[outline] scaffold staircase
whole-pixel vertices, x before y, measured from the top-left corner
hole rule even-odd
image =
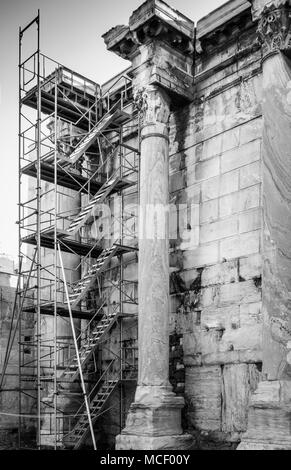
[[[97,347],[103,339],[105,335],[109,332],[117,320],[119,316],[120,312],[120,308],[119,304],[113,305],[113,311],[109,313],[105,313],[95,327],[91,331],[87,338],[82,344],[81,348],[79,350],[79,355],[81,363],[82,368],[87,364]],[[77,357],[76,355],[70,360],[69,364],[61,376],[60,381],[66,381],[73,382],[79,377],[79,371]]]
[[[96,384],[88,395],[90,406],[90,412],[92,424],[94,424],[102,411],[109,398],[119,383],[121,378],[120,358],[115,358],[110,363]],[[90,431],[88,417],[84,405],[82,405],[77,412],[75,416],[77,421],[72,430],[64,437],[63,441],[64,447],[69,448],[78,449],[84,442]]]
[[[78,144],[69,157],[67,161],[72,165],[76,163],[93,143],[96,138],[107,128],[113,123],[116,125],[119,125],[129,119],[130,119],[130,115],[121,109],[117,109],[115,107],[104,115],[98,122],[87,134]]]
[[[118,245],[114,244],[109,248],[104,249],[98,258],[96,263],[91,267],[86,275],[77,282],[69,296],[70,306],[73,308],[77,306],[92,287],[95,281],[96,277],[102,273],[107,266],[110,261],[116,254],[118,250]]]
[[[103,203],[106,198],[113,192],[115,191],[117,186],[125,180],[118,176],[114,176],[109,179],[104,184],[100,189],[95,195],[73,220],[69,226],[66,231],[68,236],[72,236],[77,233],[80,228],[84,226],[84,225],[91,215],[94,207],[97,203],[99,204]]]

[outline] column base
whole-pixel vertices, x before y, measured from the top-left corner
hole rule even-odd
[[[248,427],[247,432],[243,435],[242,440],[237,449],[238,450],[291,450],[291,380],[280,380],[276,381],[270,381],[260,382],[257,389],[251,399],[248,417]]]
[[[120,434],[116,438],[116,450],[191,450],[193,443],[193,435],[185,434],[173,436],[162,436],[158,437],[140,436]]]
[[[116,439],[116,450],[152,450],[167,449],[171,450],[190,449],[193,443],[193,437],[187,434],[183,434],[181,423],[181,410],[184,406],[184,398],[178,397],[172,392],[170,387],[144,386],[139,386],[136,392],[135,401],[131,406],[128,415],[125,428],[122,432]]]

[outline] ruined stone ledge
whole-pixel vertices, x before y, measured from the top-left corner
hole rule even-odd
[[[234,87],[241,84],[242,80],[248,80],[261,75],[261,64],[258,65],[258,61],[254,61],[247,69],[245,73],[241,73],[239,76],[237,72],[234,72],[227,76],[220,79],[215,83],[209,83],[204,86],[203,85],[204,80],[208,80],[209,76],[207,77],[203,77],[197,81],[195,76],[195,100],[200,100],[202,97],[204,101],[209,100]],[[230,75],[234,75],[233,79]],[[251,68],[252,64],[255,67]]]
[[[185,367],[200,367],[204,365],[215,365],[236,364],[247,363],[251,364],[262,363],[262,350],[241,350],[239,351],[235,351],[217,352],[209,354],[203,355],[196,354],[184,356],[184,363]]]
[[[251,398],[250,406],[256,408],[268,408],[275,409],[273,408],[283,409],[290,412],[291,410],[291,381],[283,380],[279,381],[261,381],[257,389],[254,393]]]
[[[191,81],[194,79],[185,73],[184,77],[186,85],[182,86],[181,87],[182,81],[179,81],[178,77],[174,77],[168,73],[165,69],[160,68],[156,68],[155,72],[151,75],[150,84],[155,85],[159,85],[167,91],[171,95],[172,93],[180,97],[180,96],[189,101],[192,101],[194,92],[192,83],[188,83],[190,77]],[[178,72],[181,74],[183,73],[180,71]]]
[[[254,450],[252,451],[261,450],[291,450],[291,444],[288,442],[282,442],[282,440],[275,442],[271,439],[264,441],[266,440],[261,440],[252,441],[251,439],[247,440],[247,439],[242,442],[241,442],[237,448],[238,451],[242,451],[247,450],[247,451]]]
[[[218,28],[223,28],[226,24],[228,22],[242,13],[250,9],[251,6],[249,1],[245,0],[233,0],[229,1],[216,9],[209,14],[198,21],[197,26],[197,38],[200,39],[204,36],[212,32]]]
[[[274,381],[261,381],[251,398],[248,416],[248,424],[247,431],[242,437],[242,441],[237,450],[291,450],[290,412],[291,412],[291,380],[276,380]]]
[[[237,63],[238,59],[246,58],[248,55],[252,55],[260,49],[259,45],[255,44],[240,50],[236,50],[231,56],[226,59],[221,61],[218,63],[195,73],[195,85],[201,82],[223,70]],[[260,64],[253,68],[256,73],[260,73],[262,71],[261,60],[261,55],[259,58],[255,57],[252,61],[247,64],[247,68],[252,65]],[[244,68],[240,68],[240,72],[241,70]],[[237,72],[232,73],[238,73]]]
[[[135,30],[137,29],[151,19],[156,18],[172,27],[181,33],[190,38],[194,38],[194,23],[188,18],[179,11],[174,9],[166,3],[161,0],[152,0],[143,3],[140,7],[133,12],[129,20],[129,25],[131,30]]]
[[[214,89],[212,85],[210,85],[206,88],[204,89],[198,89],[195,98],[198,99],[201,95],[203,96],[203,100],[206,101],[212,99],[212,98],[221,94],[227,90],[232,88],[240,84],[243,78],[243,76],[242,75],[235,78],[230,82],[225,83]],[[251,71],[251,73],[247,74],[247,79],[252,78],[261,74],[261,65],[258,66]],[[210,92],[209,90],[207,94],[207,88],[211,88],[210,89]]]

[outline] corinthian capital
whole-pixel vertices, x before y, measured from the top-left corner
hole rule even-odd
[[[259,21],[258,24],[258,36],[263,48],[264,57],[276,53],[280,51],[285,52],[291,52],[291,4],[290,0],[285,1],[283,0],[266,1],[258,0],[253,2],[253,9],[258,3],[262,8],[255,10],[255,14]]]
[[[150,85],[144,88],[140,88],[135,94],[134,100],[136,108],[140,111],[141,120],[143,125],[152,124],[168,124],[170,113],[170,100],[167,94],[159,87],[155,85]]]

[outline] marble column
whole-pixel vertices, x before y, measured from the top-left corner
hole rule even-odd
[[[291,135],[291,62],[289,58],[291,47],[291,1],[271,1],[254,0],[253,5],[254,20],[258,19],[258,34],[262,44],[263,57],[262,72],[263,100],[262,104],[263,124],[262,147],[262,188],[263,222],[262,245],[263,265],[262,288],[263,318],[263,367],[264,381],[260,382],[258,388],[251,399],[247,433],[238,449],[291,449],[291,422],[290,418],[291,406],[291,362],[290,358],[291,340]]]
[[[175,395],[169,382],[169,224],[168,220],[169,178],[169,134],[168,122],[170,111],[170,100],[166,93],[155,84],[142,90],[140,99],[142,118],[140,170],[140,225],[139,248],[139,336],[138,340],[139,358],[138,384],[134,402],[131,406],[127,420],[126,427],[117,438],[117,449],[157,449],[166,448],[170,449],[187,448],[192,442],[192,437],[183,435],[181,424],[181,410],[184,405],[184,399]]]
[[[167,212],[169,195],[169,135],[168,122],[170,114],[170,100],[164,91],[153,85],[142,91],[141,106],[142,120],[141,141],[140,176],[140,208],[139,212],[140,220],[139,245],[139,302],[139,373],[138,378],[139,394],[147,393],[151,397],[155,392],[155,388],[168,390],[170,385],[168,376],[169,362],[169,257],[168,216]]]

